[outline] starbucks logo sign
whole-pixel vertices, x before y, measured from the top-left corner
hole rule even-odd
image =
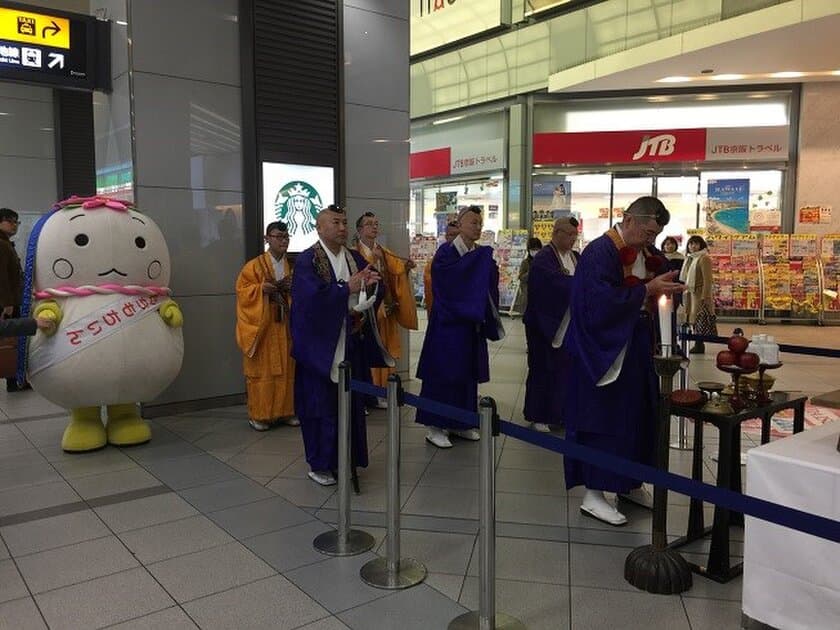
[[[274,207],[276,219],[287,223],[290,236],[301,235],[308,235],[315,231],[317,215],[324,206],[320,195],[316,189],[305,181],[291,181],[282,186],[278,192],[274,201]]]

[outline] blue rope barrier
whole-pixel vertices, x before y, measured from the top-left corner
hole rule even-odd
[[[658,486],[663,486],[675,492],[817,537],[840,543],[840,522],[796,509],[694,480],[575,443],[562,438],[537,432],[502,419],[500,423],[502,433],[514,438],[531,444],[616,473]],[[404,399],[407,404],[478,427],[479,419],[478,414],[406,393]],[[384,389],[359,381],[351,380],[351,390],[380,396]]]
[[[825,348],[814,347],[784,344],[779,344],[779,348],[780,352],[832,358],[840,358],[840,350]],[[690,334],[686,333],[679,333],[680,339],[722,344],[726,345],[730,339],[727,337]]]
[[[383,398],[387,397],[387,392],[385,388],[375,386],[367,382],[351,379],[350,384],[351,390],[367,395]]]

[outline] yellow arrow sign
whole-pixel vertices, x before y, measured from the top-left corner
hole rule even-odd
[[[63,18],[29,12],[8,8],[0,8],[0,39],[32,44],[68,49],[70,48],[70,20]]]

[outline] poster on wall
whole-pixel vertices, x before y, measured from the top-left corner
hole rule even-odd
[[[318,237],[315,226],[316,217],[322,208],[334,203],[334,169],[329,167],[262,162],[263,204],[263,220],[266,225],[273,221],[282,221],[287,224],[290,238],[288,252],[301,252],[315,243]]]
[[[571,211],[571,181],[564,178],[539,178],[538,182],[534,181],[532,189],[532,222],[553,220],[555,218],[566,215]]]
[[[725,180],[707,180],[706,227],[709,234],[724,233],[722,234],[749,233],[750,179],[727,179]]]

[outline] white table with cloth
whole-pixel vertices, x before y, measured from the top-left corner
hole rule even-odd
[[[745,520],[742,609],[745,614],[755,620],[779,629],[840,629],[840,543],[836,543],[747,516]],[[837,449],[840,423],[831,423],[749,450],[747,462],[747,494],[835,520],[840,520],[840,453]]]

